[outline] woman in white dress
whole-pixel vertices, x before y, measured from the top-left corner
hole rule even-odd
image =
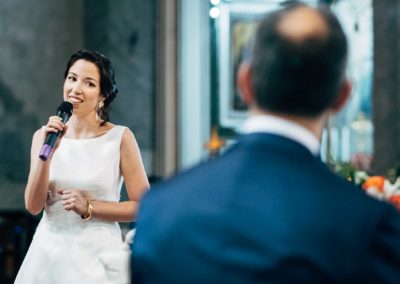
[[[118,91],[115,84],[113,67],[108,59],[102,55],[93,51],[83,50],[72,55],[67,65],[64,77],[63,100],[73,103],[73,114],[65,126],[58,116],[50,116],[47,125],[36,131],[32,140],[30,172],[25,192],[25,202],[27,210],[34,215],[44,211],[30,247],[14,283],[23,284],[33,284],[123,283],[127,278],[128,258],[125,257],[120,228],[117,222],[129,222],[135,219],[140,199],[149,186],[136,140],[128,128],[108,122],[110,105]],[[39,152],[48,133],[63,131],[48,161],[42,161],[39,157]],[[129,201],[119,202],[121,186],[124,179]]]

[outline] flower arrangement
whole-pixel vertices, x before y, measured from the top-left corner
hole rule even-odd
[[[358,168],[352,163],[337,163],[333,165],[334,171],[343,176],[348,180],[356,185],[360,185],[363,190],[368,194],[380,200],[383,200],[393,204],[400,212],[400,164],[394,168],[389,170],[387,176],[375,175],[371,175],[366,171]]]
[[[400,178],[397,178],[394,183],[391,183],[386,177],[382,176],[371,176],[367,177],[363,183],[361,183],[362,188],[370,195],[381,200],[385,200],[393,204],[400,210]],[[358,175],[360,173],[355,173]]]

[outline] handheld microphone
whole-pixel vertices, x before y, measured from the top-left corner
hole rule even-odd
[[[46,161],[49,157],[50,156],[57,141],[62,132],[63,131],[57,131],[56,133],[54,132],[48,133],[48,134],[42,147],[39,154],[39,158],[44,161]],[[73,107],[72,103],[65,101],[57,108],[57,113],[56,115],[60,117],[62,119],[62,123],[65,124],[71,116]]]

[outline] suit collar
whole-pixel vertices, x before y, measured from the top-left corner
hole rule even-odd
[[[246,120],[242,128],[242,133],[246,134],[255,133],[268,133],[278,135],[289,139],[297,142],[308,148],[311,153],[317,157],[320,153],[320,144],[317,138],[312,132],[301,125],[290,120],[284,119],[283,118],[271,115],[262,114],[253,116]]]
[[[293,155],[299,155],[320,159],[320,156],[314,154],[306,147],[302,144],[298,142],[282,136],[276,134],[266,133],[252,133],[248,134],[244,134],[239,136],[236,145],[232,149],[237,149],[244,148],[248,150],[253,150],[269,151],[282,150]]]

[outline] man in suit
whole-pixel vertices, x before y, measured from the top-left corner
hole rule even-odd
[[[334,15],[327,9],[310,7],[303,4],[292,4],[269,14],[261,23],[258,29],[250,62],[240,68],[238,83],[243,96],[251,111],[251,116],[245,123],[242,135],[234,146],[220,157],[189,170],[150,190],[141,203],[137,224],[137,232],[133,246],[132,271],[133,283],[400,283],[400,218],[392,206],[369,197],[363,191],[331,172],[319,158],[321,134],[328,117],[342,108],[350,92],[350,86],[345,76],[347,45],[343,31]]]

